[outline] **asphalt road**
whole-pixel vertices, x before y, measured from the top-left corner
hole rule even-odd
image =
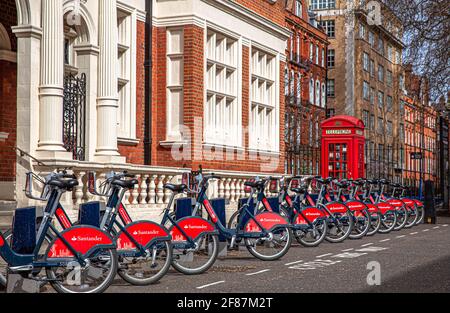
[[[271,262],[263,262],[254,258],[243,248],[238,252],[232,252],[225,258],[219,259],[209,272],[196,276],[185,276],[172,271],[157,284],[146,287],[131,287],[118,278],[107,292],[138,293],[229,293],[265,293],[346,292],[412,292],[416,293],[429,292],[450,292],[450,218],[440,218],[437,225],[420,225],[413,228],[384,235],[380,234],[359,240],[348,240],[339,244],[324,243],[315,248],[305,248],[294,244],[287,255],[279,261]]]

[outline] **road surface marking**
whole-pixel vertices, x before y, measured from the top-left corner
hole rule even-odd
[[[369,246],[371,247],[367,247],[362,249],[355,250],[358,252],[377,252],[387,250],[388,248],[372,246]]]
[[[431,230],[429,229],[424,229],[423,232],[427,232]]]
[[[414,232],[410,233],[410,235],[415,235],[419,233],[417,232]]]
[[[323,257],[330,256],[333,254],[331,253],[327,253],[329,254],[320,255],[316,257],[318,259]]]
[[[372,245],[373,245],[373,243],[369,243],[367,244],[361,245],[361,247],[366,247]]]
[[[380,242],[386,242],[392,240],[390,239],[385,239],[383,240],[378,241]]]
[[[251,276],[263,273],[270,271],[270,269],[264,269],[266,270],[262,270],[258,272],[246,274],[246,276]]]
[[[286,265],[284,266],[288,266],[303,262],[303,260],[301,260],[297,261],[284,264]]]
[[[441,226],[445,227],[449,227],[448,226],[447,224],[445,224]]]
[[[368,254],[368,253],[356,253],[344,252],[346,253],[336,254],[338,255],[333,255],[334,258],[346,258],[350,259],[355,258]]]
[[[354,248],[350,248],[350,249],[341,250],[342,252],[346,252],[354,250]]]
[[[209,284],[197,287],[195,288],[198,289],[202,289],[212,286],[224,283],[226,281],[220,281],[216,282]]]
[[[434,229],[439,229],[441,227],[437,226],[435,227],[432,228]]]
[[[398,238],[398,239],[406,237],[405,235],[402,235],[395,237]]]

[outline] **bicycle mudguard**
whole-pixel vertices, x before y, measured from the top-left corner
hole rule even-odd
[[[405,204],[400,200],[398,199],[390,199],[386,201],[388,202],[386,203],[388,203],[394,207],[396,208],[401,207]]]
[[[369,212],[372,213],[380,213],[380,212],[379,208],[375,205],[374,204],[366,203],[366,205],[368,209]]]
[[[335,213],[347,213],[348,209],[349,208],[345,205],[341,203],[336,202],[332,202],[332,203],[325,204],[325,206],[330,212],[334,214]]]
[[[357,201],[349,201],[344,204],[352,211],[364,211],[362,210],[367,209],[367,207],[363,202]]]
[[[401,199],[406,206],[406,207],[408,210],[412,210],[414,209],[416,204],[415,203],[413,200],[406,198]]]
[[[326,218],[326,214],[321,210],[317,208],[313,207],[308,207],[303,210],[302,211],[303,216],[299,213],[295,216],[293,224],[298,225],[305,225],[309,223],[307,222],[314,223],[317,219],[322,218]]]
[[[390,211],[392,211],[392,212],[396,210],[395,207],[388,203],[384,202],[380,203],[378,203],[377,206],[379,209],[381,214],[383,214],[383,215]]]
[[[280,227],[285,227],[290,224],[280,214],[269,212],[264,212],[259,214],[254,217],[262,227],[267,231],[272,231]],[[246,233],[258,233],[262,232],[262,230],[255,221],[254,219],[250,219],[245,226],[244,229]]]
[[[170,241],[171,237],[168,230],[164,227],[156,223],[149,221],[137,221],[125,227],[126,231],[131,235],[136,242],[140,244],[147,250],[154,242],[166,241]],[[117,244],[117,251],[130,250],[134,250],[137,248],[136,246],[125,232],[121,231],[114,239]]]
[[[424,207],[424,203],[421,201],[414,199],[412,200],[415,202],[416,206],[420,207]]]
[[[189,238],[195,241],[198,238],[204,234],[218,234],[218,232],[213,224],[206,220],[202,218],[198,217],[185,217],[177,222],[178,226],[182,229]],[[169,231],[173,242],[183,242],[188,240],[183,233],[175,226],[172,226]]]
[[[62,232],[61,235],[72,247],[76,251],[81,254],[83,258],[86,258],[102,248],[115,248],[116,245],[110,235],[100,229],[90,226],[79,225],[68,229]],[[49,246],[47,254],[47,259],[66,258],[74,258],[73,254],[63,241],[59,238],[55,238]]]

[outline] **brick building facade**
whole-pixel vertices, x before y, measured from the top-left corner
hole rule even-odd
[[[286,4],[286,26],[292,33],[286,50],[287,60],[287,66],[285,72],[285,89],[286,115],[285,122],[286,162],[285,171],[290,174],[303,175],[320,174],[320,137],[321,133],[320,126],[326,115],[327,47],[328,43],[326,35],[313,16],[310,16],[307,1],[289,0]]]
[[[64,204],[69,208],[94,198],[85,188],[88,170],[97,172],[100,181],[109,170],[126,170],[137,175],[140,187],[125,196],[125,202],[135,209],[145,207],[151,210],[159,207],[169,199],[162,185],[169,180],[178,179],[185,170],[201,168],[223,175],[223,179],[213,184],[212,195],[225,197],[233,203],[245,193],[243,183],[249,176],[284,173],[285,157],[284,127],[285,123],[284,72],[286,65],[286,44],[290,34],[286,26],[285,1],[207,0],[161,1],[129,0],[63,1],[43,0],[4,0],[0,14],[0,157],[1,161],[0,184],[0,201],[11,201],[8,206],[33,204],[24,195],[25,173],[29,171],[44,173],[63,167],[71,167],[81,185],[65,197]],[[37,158],[45,164],[38,164],[30,156]],[[14,152],[16,146],[26,153]]]

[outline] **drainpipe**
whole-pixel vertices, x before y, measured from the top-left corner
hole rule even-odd
[[[152,22],[153,0],[146,0],[145,11],[146,9],[145,36],[145,45],[146,49],[145,56],[145,61],[144,65],[145,69],[145,106],[146,110],[145,123],[144,146],[144,165],[151,165],[152,161],[152,87],[153,83],[152,78],[152,52],[153,48],[152,41]]]

